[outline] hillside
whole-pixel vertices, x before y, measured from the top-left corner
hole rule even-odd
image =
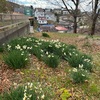
[[[29,59],[31,59],[26,67],[27,68],[16,69],[8,68],[10,67],[6,65],[3,60],[3,56],[5,52],[2,53],[1,51],[0,56],[0,90],[1,94],[6,91],[7,91],[9,92],[13,86],[14,88],[27,83],[30,82],[30,83],[34,83],[36,87],[34,89],[36,88],[37,97],[38,96],[42,98],[38,100],[99,100],[100,96],[100,72],[100,37],[96,37],[90,38],[92,37],[76,34],[56,33],[46,33],[51,37],[46,37],[42,36],[42,33],[35,33],[33,34],[28,35],[28,42],[31,38],[29,37],[34,37],[40,40],[40,41],[38,44],[43,40],[47,40],[47,44],[49,39],[51,41],[55,40],[64,45],[69,44],[75,46],[69,46],[72,48],[76,47],[78,51],[86,54],[91,56],[93,60],[92,63],[93,63],[93,67],[91,71],[89,73],[89,80],[87,80],[81,83],[77,83],[72,80],[72,78],[70,78],[70,70],[74,69],[73,68],[69,63],[69,62],[64,59],[61,59],[60,57],[60,62],[58,66],[59,67],[53,68],[47,65],[43,59],[41,61],[41,57],[39,60],[39,56],[31,54]],[[32,100],[36,100],[38,99],[29,99]],[[8,100],[6,99],[1,99],[4,100]],[[32,45],[35,46],[36,44]],[[44,52],[47,53],[47,51]],[[54,61],[53,64],[55,64]],[[45,47],[44,50],[46,49]]]

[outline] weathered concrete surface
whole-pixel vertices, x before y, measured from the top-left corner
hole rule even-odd
[[[29,21],[23,21],[25,22],[21,22],[14,24],[3,27],[0,28],[0,44],[4,43],[11,40],[12,39],[16,38],[17,37],[23,36],[27,34],[29,34],[30,30],[29,23]]]

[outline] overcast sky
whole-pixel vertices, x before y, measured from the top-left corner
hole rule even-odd
[[[46,1],[48,0],[8,0],[14,2],[28,6],[33,5],[34,8],[38,7],[45,8],[51,8],[52,7],[53,8],[58,7],[53,5],[51,7],[51,4]]]
[[[35,9],[37,7],[46,8],[58,8],[62,7],[59,5],[57,6],[50,3],[48,3],[48,0],[9,0],[20,4],[22,4],[28,6],[32,5]],[[91,0],[85,0],[86,2],[81,3],[79,7],[81,8],[81,11],[83,9],[88,11],[91,10],[91,7],[87,6],[88,4]],[[69,2],[70,5],[74,7],[73,3]],[[54,0],[49,0],[49,1],[54,2],[56,1]],[[57,0],[60,1],[62,0]],[[66,1],[67,1],[68,0],[66,0]],[[62,3],[62,5],[63,5],[63,4]]]

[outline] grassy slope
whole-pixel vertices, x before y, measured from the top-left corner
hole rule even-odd
[[[99,94],[100,92],[100,64],[100,48],[98,46],[94,46],[90,40],[93,40],[98,38],[99,39],[100,37],[97,37],[97,36],[92,39],[93,38],[82,35],[81,36],[77,34],[73,34],[57,33],[47,33],[49,34],[51,38],[49,39],[58,39],[62,42],[69,44],[72,44],[77,46],[80,51],[81,49],[81,51],[92,55],[94,63],[95,64],[93,69],[94,71],[91,76],[89,82],[90,83],[81,84],[77,84],[79,85],[71,83],[71,81],[69,81],[69,75],[68,70],[70,69],[68,65],[69,64],[65,64],[67,63],[62,61],[60,65],[59,66],[58,70],[59,70],[59,74],[56,74],[56,76],[54,75],[56,72],[52,74],[52,77],[51,75],[50,80],[52,79],[51,83],[53,83],[53,80],[57,87],[57,84],[59,88],[66,87],[68,89],[73,90],[74,94],[73,92],[74,96],[73,94],[73,99],[76,99],[74,98],[81,100],[85,99],[85,100],[87,99],[92,100],[96,99],[94,100],[99,100],[100,96]],[[37,34],[32,35],[36,37],[38,38],[44,38],[42,37],[41,37],[41,33],[37,33]],[[63,73],[64,74],[60,76],[58,75],[60,74]],[[64,76],[65,72],[67,72],[66,76],[65,74]],[[61,71],[62,69],[62,72]]]
[[[100,94],[100,75],[100,52],[98,49],[96,53],[95,50],[97,48],[92,47],[91,43],[87,44],[87,40],[81,38],[80,40],[79,35],[71,34],[53,33],[47,33],[49,34],[51,38],[49,38],[50,39],[58,39],[63,42],[68,44],[73,44],[77,46],[79,50],[80,50],[87,53],[91,54],[93,57],[95,66],[94,67],[94,71],[91,76],[89,82],[88,82],[84,84],[74,84],[70,79],[69,75],[69,71],[70,67],[67,62],[62,60],[57,69],[53,69],[48,67],[42,62],[38,60],[35,56],[32,56],[29,66],[28,65],[26,69],[22,69],[20,73],[22,78],[19,83],[24,83],[34,81],[44,82],[46,83],[53,88],[53,92],[55,93],[55,96],[53,100],[60,100],[60,96],[59,98],[60,93],[57,91],[62,88],[66,88],[72,95],[72,97],[68,100],[99,100],[100,96],[99,94]],[[41,33],[37,33],[30,35],[38,38],[45,38],[44,37],[41,36]],[[2,60],[2,57],[0,57],[0,60]],[[49,39],[46,38],[45,39]],[[83,46],[84,45],[86,46]]]

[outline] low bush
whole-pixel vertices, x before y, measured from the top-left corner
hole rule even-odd
[[[51,37],[46,33],[42,33],[42,36],[45,37]]]
[[[10,67],[15,69],[19,69],[25,67],[28,63],[29,59],[28,58],[28,54],[25,52],[15,50],[13,51],[12,51],[5,55],[4,55],[3,59],[4,57],[4,62]]]

